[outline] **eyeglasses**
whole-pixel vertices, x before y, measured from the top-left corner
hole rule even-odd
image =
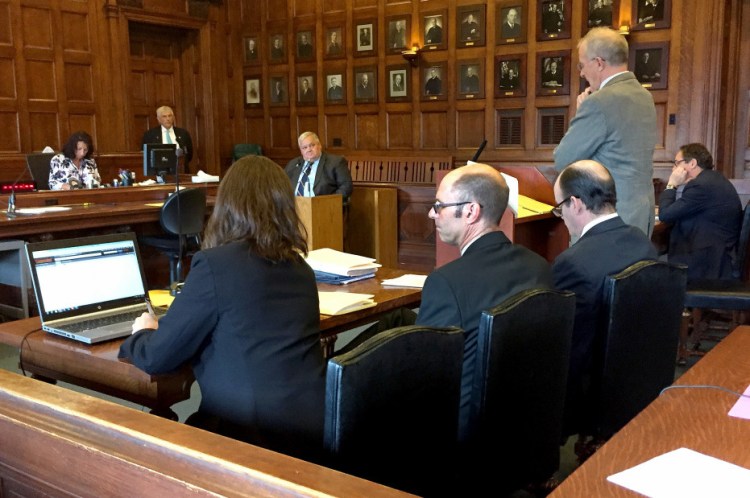
[[[599,59],[603,62],[606,62],[606,60],[600,57],[596,57],[589,59],[587,62],[593,61],[597,59]],[[579,62],[577,65],[577,68],[579,72],[583,70],[584,64]]]
[[[688,162],[687,160],[683,158],[683,159],[674,160],[673,162],[674,166],[678,166],[679,164],[683,162],[687,163]]]
[[[443,208],[456,206],[460,206],[474,202],[472,201],[468,201],[448,203],[443,203],[439,201],[435,201],[431,207],[437,215]]]
[[[562,217],[562,206],[570,201],[570,199],[574,196],[568,196],[568,197],[559,203],[550,211],[554,216],[558,217]]]

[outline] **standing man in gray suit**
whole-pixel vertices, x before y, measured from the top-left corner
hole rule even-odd
[[[615,181],[617,192],[617,212],[626,223],[637,227],[650,237],[654,224],[653,154],[656,138],[656,114],[653,98],[640,84],[633,73],[627,70],[628,58],[628,44],[624,37],[611,28],[598,27],[590,30],[578,44],[579,70],[590,86],[578,96],[576,113],[564,137],[554,151],[555,168],[559,171],[575,161],[589,159],[597,161],[609,170]]]

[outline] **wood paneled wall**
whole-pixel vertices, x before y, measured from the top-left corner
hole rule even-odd
[[[303,130],[317,130],[329,150],[342,154],[419,155],[453,155],[459,164],[469,158],[484,137],[489,141],[481,159],[500,164],[537,166],[551,164],[555,138],[567,127],[580,86],[575,66],[576,42],[582,37],[587,0],[563,0],[570,16],[570,37],[539,39],[539,8],[545,2],[534,0],[167,0],[0,0],[0,37],[0,180],[12,180],[22,171],[24,154],[50,145],[58,149],[73,130],[86,129],[92,133],[97,150],[115,167],[140,163],[137,147],[143,129],[155,118],[147,116],[150,102],[139,102],[133,75],[138,65],[130,58],[133,24],[149,25],[166,33],[168,28],[182,32],[179,76],[173,91],[179,126],[189,128],[196,142],[196,167],[216,173],[229,166],[233,143],[260,143],[267,154],[281,163],[298,154],[295,137]],[[670,27],[632,31],[630,44],[668,43],[669,50],[666,88],[651,90],[658,110],[659,132],[655,161],[665,171],[679,144],[700,140],[716,152],[729,176],[743,176],[750,160],[750,78],[743,70],[748,54],[750,0],[671,0]],[[445,15],[446,48],[422,51],[418,67],[412,68],[396,50],[388,50],[385,40],[390,20],[408,18],[408,43],[424,44],[422,18],[433,13]],[[523,95],[495,96],[496,59],[518,55],[525,59]],[[540,54],[563,53],[569,90],[566,94],[539,94]],[[498,44],[495,28],[497,14],[510,5],[523,5],[526,33],[523,43]],[[484,44],[457,47],[458,14],[477,8],[484,14]],[[481,69],[482,90],[471,97],[458,91],[457,75],[462,65],[476,62]],[[424,68],[436,65],[444,68],[444,95],[434,100],[422,96]],[[355,101],[355,74],[370,70],[377,87],[377,98],[367,102]],[[406,97],[387,98],[387,77],[393,69],[406,71],[409,91]],[[323,80],[329,74],[342,74],[346,91],[343,102],[326,101]],[[354,34],[359,24],[372,24],[377,38],[372,51],[357,51]],[[341,58],[326,58],[324,39],[332,29],[340,29],[344,50]],[[310,77],[316,94],[313,103],[296,102],[298,77]],[[310,32],[315,55],[299,58],[295,52],[298,32]],[[270,78],[286,81],[287,99],[282,104],[270,103]],[[632,22],[633,0],[621,0],[614,24]],[[246,102],[246,82],[249,78],[260,81],[259,103]],[[270,40],[279,35],[288,50],[282,58],[271,60]],[[256,60],[245,60],[244,42],[257,37],[259,52]]]

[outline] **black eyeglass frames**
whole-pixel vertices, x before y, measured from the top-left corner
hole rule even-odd
[[[559,203],[550,211],[554,216],[558,217],[562,217],[562,206],[570,201],[570,199],[574,196],[569,196]]]

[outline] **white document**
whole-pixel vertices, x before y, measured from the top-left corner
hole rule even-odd
[[[509,188],[508,208],[510,208],[514,215],[518,216],[519,202],[519,183],[517,178],[511,176],[505,173],[500,173],[504,178]],[[484,164],[482,163],[477,163],[473,161],[467,161],[467,165],[476,164]]]
[[[72,209],[71,207],[67,206],[45,206],[47,207],[27,208],[22,208],[16,209],[16,213],[25,214],[40,214],[52,212],[66,211]]]
[[[217,182],[221,181],[219,175],[211,175],[206,173],[201,170],[199,170],[196,175],[192,176],[192,182],[194,183]]]
[[[733,498],[746,497],[750,495],[750,470],[686,448],[680,448],[654,458],[622,472],[609,476],[606,480],[651,498],[703,498],[710,497]],[[736,444],[744,444],[740,440]]]
[[[373,299],[375,295],[369,294],[363,294],[343,292],[329,292],[319,291],[319,303],[320,313],[326,315],[339,315],[367,308],[373,307],[377,304]]]
[[[383,280],[381,285],[388,286],[394,286],[414,288],[423,288],[427,275],[406,274],[399,277],[392,279]]]
[[[357,276],[376,272],[382,265],[375,263],[375,259],[339,251],[328,248],[322,248],[308,252],[306,260],[310,267],[314,270],[345,276]]]

